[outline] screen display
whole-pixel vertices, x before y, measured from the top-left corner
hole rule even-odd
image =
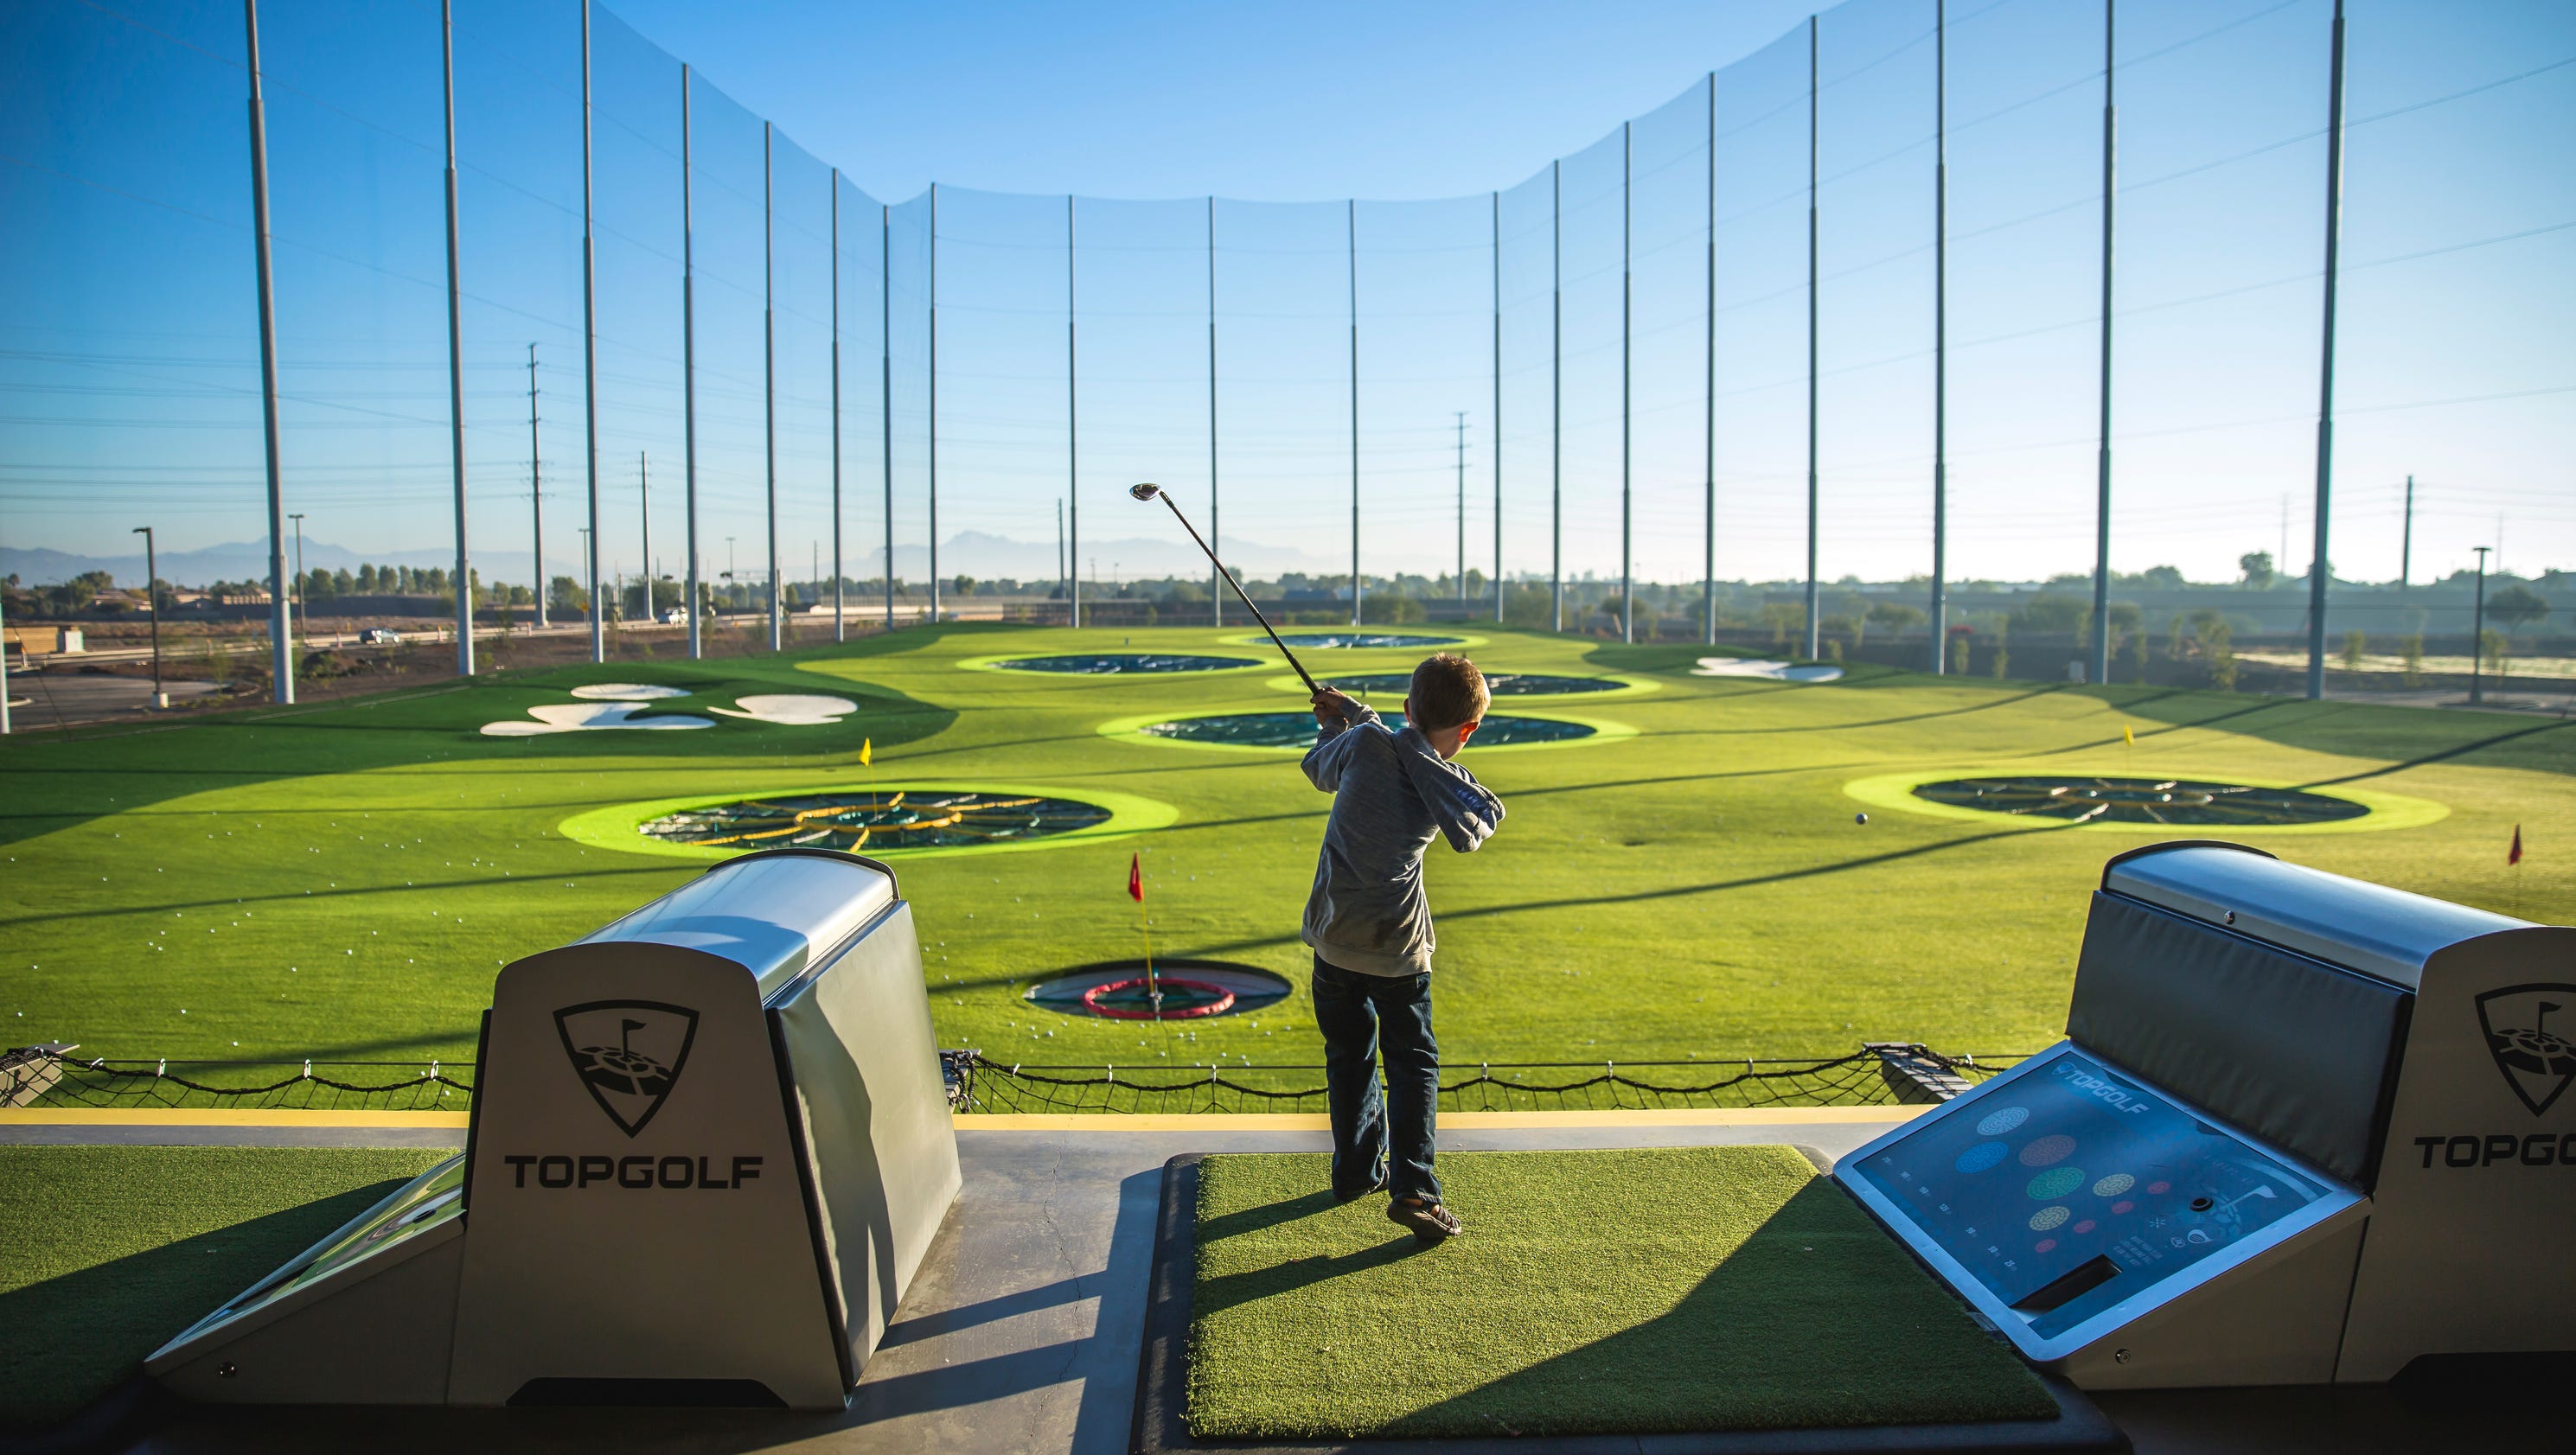
[[[1860,1174],[2043,1338],[2057,1335],[2325,1196],[2334,1189],[2262,1153],[2079,1053],[2068,1053],[1924,1125],[1860,1162]]]

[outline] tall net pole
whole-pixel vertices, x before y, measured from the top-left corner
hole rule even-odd
[[[583,236],[584,383],[586,486],[589,527],[585,540],[585,550],[592,661],[605,661],[604,605],[600,593],[600,557],[601,549],[596,346],[597,342],[595,277],[592,115],[591,8],[588,0],[581,0],[581,69]]]
[[[1805,655],[1811,659],[1821,655],[1818,579],[1818,377],[1818,257],[1819,223],[1817,200],[1819,148],[1818,109],[1818,21],[1810,16],[1810,112],[1807,311],[1807,505],[1805,609]]]
[[[1706,228],[1704,411],[1704,583],[1703,606],[1705,644],[1714,646],[1717,620],[1715,593],[1715,450],[1716,428],[1714,408],[1716,349],[1716,84],[1714,70],[1708,76]]]
[[[1632,323],[1633,144],[1631,123],[1623,123],[1622,237],[1621,438],[1621,636],[1623,643],[1634,640],[1632,522]]]
[[[683,407],[685,551],[687,651],[692,661],[703,657],[702,617],[704,601],[700,563],[695,416],[694,331],[693,129],[690,99],[690,68],[681,67],[683,287]]]
[[[1934,436],[1932,523],[1933,527],[1932,562],[1928,608],[1930,672],[1941,675],[1945,667],[1947,514],[1946,481],[1947,448],[1946,259],[1947,230],[1946,109],[1946,0],[1936,0],[1935,185],[1933,432]]]
[[[270,632],[274,700],[282,705],[294,703],[294,678],[287,598],[274,291],[264,109],[256,0],[245,0],[249,118],[258,328],[261,354],[262,398],[269,535]]]
[[[769,646],[774,653],[783,646],[783,607],[778,549],[776,393],[774,331],[774,207],[773,124],[763,122],[764,374],[765,527],[766,531]]]
[[[1067,315],[1068,471],[1066,491],[1072,525],[1073,549],[1078,551],[1078,411],[1077,286],[1076,258],[1077,236],[1076,198],[1067,194]],[[1074,628],[1081,625],[1078,595],[1068,594],[1069,620]]]
[[[461,295],[456,142],[452,0],[441,0],[442,71],[448,346],[451,417],[450,438],[456,561],[454,583],[457,617],[457,670],[462,677],[475,675],[473,628],[475,604],[468,548],[468,506],[464,438],[464,398],[461,347]]]
[[[927,403],[928,587],[928,622],[935,625],[940,618],[940,601],[937,475],[938,435],[938,319],[937,296],[938,193],[935,181],[929,188],[929,206],[927,277]]]
[[[2313,545],[2309,579],[2307,699],[2320,700],[2323,694],[2328,591],[2335,349],[2342,182],[2346,36],[2344,4],[2337,0],[2332,24],[2323,290],[2321,326],[2320,412],[2317,437]]]
[[[1212,559],[1211,600],[1213,625],[1222,627],[1224,591],[1221,558],[1214,555],[1219,541],[1219,451],[1216,238],[1214,199],[1211,194],[1206,203],[1208,330],[1209,537]]]
[[[840,335],[841,313],[840,297],[839,196],[839,173],[837,167],[831,170],[830,234],[831,242],[830,292],[832,313],[830,355],[832,480],[833,606],[835,642],[846,641],[843,540]],[[650,616],[650,563],[647,559],[647,612]]]
[[[2090,647],[2092,681],[2106,684],[2109,679],[2109,601],[2110,567],[2108,559],[2113,472],[2111,436],[2114,333],[2113,306],[2116,204],[2116,92],[2115,0],[2104,0],[2104,105],[2102,151],[2102,209],[2100,245],[2097,486],[2096,553]]]
[[[1551,599],[1552,631],[1563,631],[1564,599],[1562,548],[1562,427],[1563,423],[1562,278],[1562,215],[1561,160],[1551,162],[1552,283],[1551,288]]]
[[[1359,394],[1356,288],[1356,204],[1354,198],[1347,203],[1349,301],[1350,461],[1351,517],[1351,626],[1358,627],[1362,622],[1364,590],[1360,562]]]
[[[896,618],[896,581],[893,551],[894,518],[891,389],[891,253],[890,206],[881,205],[881,331],[881,400],[880,429],[882,458],[881,489],[883,515],[883,556],[884,626],[891,632]]]
[[[1503,520],[1501,428],[1502,418],[1502,322],[1499,206],[1499,190],[1491,195],[1492,346],[1492,422],[1493,528],[1494,532],[1492,593],[1494,619],[1498,627],[1502,624],[1504,611],[1503,556]]]

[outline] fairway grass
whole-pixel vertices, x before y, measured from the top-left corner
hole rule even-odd
[[[1387,1220],[1383,1197],[1335,1204],[1324,1154],[1211,1155],[1201,1164],[1186,1419],[1198,1439],[1466,1438],[2047,1419],[2057,1406],[2037,1379],[1851,1200],[1785,1145],[1653,1150],[1453,1153],[1440,1159],[1447,1203],[1467,1222],[1467,1234],[1427,1249]]]
[[[80,1146],[0,1148],[0,1431],[23,1430],[60,1420],[116,1387],[159,1346],[450,1153],[438,1150]]]
[[[706,867],[624,835],[652,804],[874,783],[1013,786],[1122,803],[1136,831],[993,852],[907,852],[890,858],[919,918],[939,1040],[1010,1062],[1133,1066],[1318,1062],[1297,932],[1327,805],[1287,754],[1103,735],[1106,723],[1282,708],[1275,669],[1180,676],[1072,676],[970,669],[997,655],[1123,650],[1254,655],[1215,629],[1105,631],[963,626],[915,630],[770,658],[645,662],[513,674],[335,704],[0,742],[0,1021],[10,1045],[58,1039],[107,1058],[382,1060],[412,1067],[466,1060],[501,963],[584,935]],[[2286,859],[2538,920],[2576,915],[2576,725],[2522,716],[1927,676],[1865,666],[1827,687],[1691,675],[1700,647],[1632,647],[1478,626],[1477,660],[1496,670],[1621,677],[1654,690],[1543,706],[1617,724],[1624,734],[1531,750],[1469,748],[1461,760],[1502,795],[1510,816],[1472,857],[1433,847],[1426,877],[1439,926],[1437,1018],[1451,1063],[1841,1055],[1865,1040],[1920,1040],[1952,1052],[2034,1050],[2058,1038],[2087,900],[2106,858],[2156,836],[1861,803],[1854,781],[2016,763],[2048,771],[2191,776],[2397,795],[2439,813],[2365,818],[2333,831],[2247,838]],[[1142,954],[1138,908],[1124,893],[1130,854],[1141,854],[1154,952],[1247,962],[1290,977],[1298,993],[1262,1011],[1167,1028],[1082,1019],[1027,1005],[1021,992],[1065,967]],[[711,730],[484,738],[478,730],[603,680],[684,687],[653,709],[701,715],[747,694],[829,694],[859,703],[848,718],[812,727],[724,718]],[[1345,649],[1316,654],[1323,675],[1405,671],[1418,652]],[[2519,822],[2528,857],[2508,872],[2504,852]]]

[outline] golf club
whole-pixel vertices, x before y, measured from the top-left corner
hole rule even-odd
[[[1253,615],[1309,690],[1311,696],[1320,692],[1321,688],[1302,666],[1261,612],[1164,490],[1156,484],[1140,483],[1130,487],[1130,495],[1141,502],[1161,498],[1246,607]]]

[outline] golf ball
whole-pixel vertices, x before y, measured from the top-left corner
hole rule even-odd
[[[1869,821],[1867,813],[1863,812],[1855,815],[1854,822],[1859,825],[1866,825]]]

